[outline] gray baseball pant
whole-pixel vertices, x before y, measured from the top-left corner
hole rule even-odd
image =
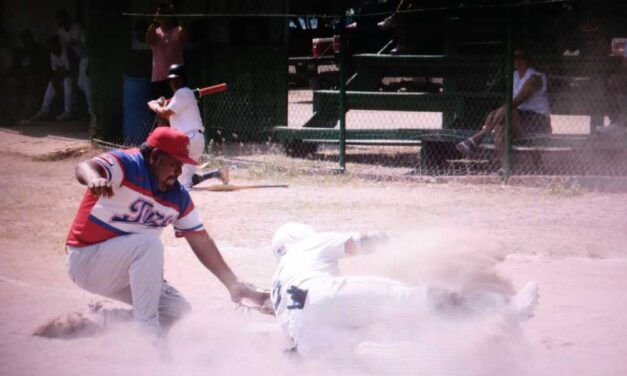
[[[113,238],[93,245],[82,247],[68,247],[67,267],[71,279],[80,287],[90,292],[124,302],[133,306],[132,314],[135,320],[152,335],[161,336],[162,332],[191,309],[189,302],[173,287],[163,279],[164,252],[162,243],[156,234],[131,234]]]

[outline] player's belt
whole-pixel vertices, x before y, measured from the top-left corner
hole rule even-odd
[[[185,133],[189,138],[193,137],[196,133],[204,134],[204,131],[199,129],[197,130],[189,131]]]

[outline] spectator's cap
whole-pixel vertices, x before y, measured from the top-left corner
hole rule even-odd
[[[184,65],[180,64],[174,64],[169,67],[168,75],[167,77],[168,79],[179,78],[185,78],[185,69]]]
[[[198,165],[196,161],[189,157],[190,141],[186,134],[178,130],[168,127],[157,127],[149,136],[146,142],[149,146],[160,150],[168,154],[173,158],[183,163],[187,164]]]

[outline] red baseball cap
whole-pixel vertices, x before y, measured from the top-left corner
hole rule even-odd
[[[189,157],[190,142],[188,136],[184,133],[178,130],[168,127],[157,127],[148,137],[146,141],[147,144],[168,154],[172,157],[181,162],[187,164],[198,165],[196,161]]]

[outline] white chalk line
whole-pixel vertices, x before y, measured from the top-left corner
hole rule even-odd
[[[65,294],[69,293],[76,294],[82,292],[78,289],[71,289],[59,287],[53,287],[37,285],[0,275],[0,281],[11,285],[29,289],[36,289],[45,291],[50,292],[56,292]]]

